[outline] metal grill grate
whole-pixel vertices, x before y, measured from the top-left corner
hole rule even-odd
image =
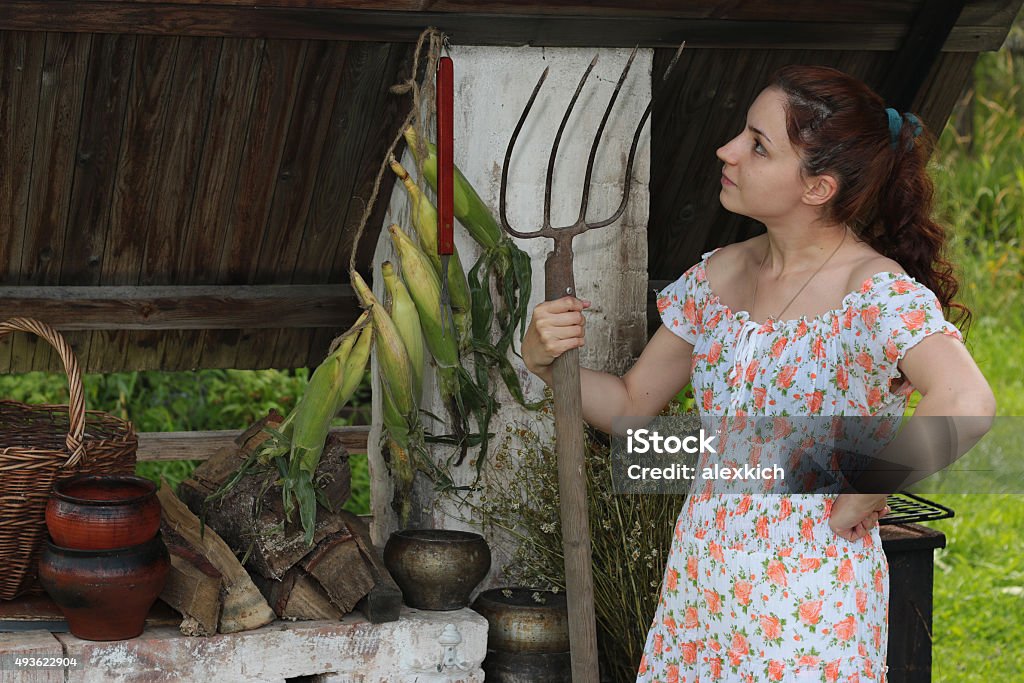
[[[953,510],[919,496],[908,493],[898,493],[888,497],[888,502],[891,512],[879,520],[879,525],[892,524],[899,524],[951,518],[955,515]]]

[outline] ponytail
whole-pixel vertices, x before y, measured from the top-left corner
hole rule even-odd
[[[933,205],[934,185],[927,171],[927,162],[935,142],[931,134],[923,135],[923,127],[912,114],[904,114],[895,145],[890,145],[891,167],[878,195],[878,215],[863,239],[877,251],[899,263],[913,277],[935,293],[948,317],[965,331],[969,327],[971,314],[968,308],[955,300],[960,288],[953,266],[944,256],[947,239],[946,229],[931,218]]]

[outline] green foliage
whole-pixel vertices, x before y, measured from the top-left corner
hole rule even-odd
[[[975,69],[975,94],[973,113],[956,112],[942,134],[935,156],[937,213],[954,229],[950,254],[962,277],[964,300],[976,316],[967,345],[996,395],[999,416],[1024,416],[1024,362],[1018,350],[1024,346],[1024,84],[1024,56],[1005,50],[980,56]],[[929,524],[947,535],[947,548],[935,552],[933,680],[937,683],[979,683],[997,680],[1024,680],[1024,664],[1019,656],[1024,629],[1024,559],[1020,541],[1024,534],[1024,500],[1021,496],[944,494],[927,496],[956,510],[956,518]],[[957,130],[955,123],[970,117],[974,130]],[[1022,14],[1012,35],[1024,37]]]
[[[1024,661],[1020,656],[1020,642],[1024,632],[1024,560],[1020,540],[1024,535],[1024,502],[1019,495],[944,494],[927,497],[956,510],[956,517],[928,524],[947,535],[947,547],[936,551],[935,560],[933,640],[933,680],[937,683],[981,683],[1024,680]]]
[[[274,409],[284,415],[292,409],[308,383],[309,370],[279,371],[275,370],[247,371],[229,369],[171,373],[155,372],[137,372],[85,375],[82,380],[87,409],[104,411],[131,421],[138,432],[242,430]],[[63,404],[69,399],[65,375],[34,372],[20,375],[0,375],[0,397],[32,404]],[[198,461],[139,462],[136,469],[139,475],[158,481],[163,476],[174,488],[196,468]],[[344,508],[360,514],[369,513],[369,481],[365,455],[352,457],[353,494]],[[369,406],[369,384],[365,380],[351,401],[352,406]],[[349,420],[336,419],[333,426],[345,426]]]

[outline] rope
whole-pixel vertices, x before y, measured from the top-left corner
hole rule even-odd
[[[365,204],[363,213],[353,241],[349,259],[349,272],[354,271],[357,251],[367,223],[376,203],[383,175],[389,167],[389,161],[408,126],[413,125],[417,135],[417,143],[423,153],[416,154],[421,159],[425,157],[426,147],[425,137],[421,133],[423,125],[420,119],[428,119],[434,115],[435,101],[433,84],[434,76],[444,40],[444,33],[433,27],[429,27],[420,34],[416,45],[410,77],[400,83],[394,85],[389,89],[391,93],[400,95],[412,92],[413,101],[412,106],[382,159],[369,200]],[[423,85],[416,83],[422,49],[427,40],[429,44]],[[426,102],[422,101],[420,92],[426,89]]]

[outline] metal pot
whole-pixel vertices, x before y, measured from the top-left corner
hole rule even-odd
[[[565,683],[572,680],[570,652],[548,653],[503,652],[489,649],[482,666],[486,682],[491,683]]]
[[[570,651],[567,607],[565,594],[520,587],[516,588],[498,588],[482,592],[473,603],[472,608],[486,618],[489,624],[488,637],[488,648],[497,651],[517,653],[557,653]]]
[[[443,529],[409,529],[392,533],[384,549],[383,561],[402,592],[405,603],[412,608],[445,611],[467,607],[472,591],[488,573],[491,563],[489,547],[481,535],[469,532]]]

